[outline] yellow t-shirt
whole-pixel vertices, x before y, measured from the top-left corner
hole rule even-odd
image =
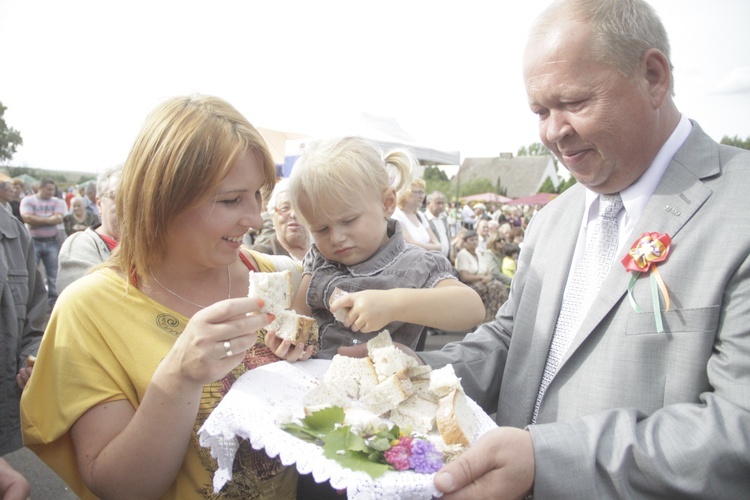
[[[24,443],[57,473],[81,498],[96,498],[86,487],[78,471],[77,462],[70,435],[70,428],[88,409],[103,403],[126,399],[137,409],[159,363],[166,355],[188,322],[187,318],[153,301],[110,269],[101,269],[76,281],[60,295],[43,338],[32,377],[23,393],[21,405]],[[199,446],[197,431],[239,375],[250,369],[279,360],[260,342],[248,354],[243,362],[222,380],[204,386],[200,407],[184,462],[174,482],[163,498],[213,498],[212,478],[217,466],[208,449]],[[241,446],[242,463],[251,464],[252,469],[237,473],[227,486],[237,491],[223,491],[227,496],[249,498],[293,498],[296,490],[296,471],[247,446]],[[264,255],[251,252],[262,272],[275,271],[273,263]]]

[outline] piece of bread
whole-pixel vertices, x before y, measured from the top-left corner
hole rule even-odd
[[[375,349],[385,347],[389,347],[393,346],[392,340],[390,334],[390,333],[387,329],[381,331],[378,335],[374,337],[367,342],[367,346],[368,354],[371,354]]]
[[[424,399],[415,394],[401,403],[390,412],[389,419],[401,428],[409,427],[414,431],[423,434],[427,434],[432,431],[435,426],[435,422],[438,404],[437,402]]]
[[[436,424],[441,435],[446,444],[450,445],[457,444],[466,447],[470,446],[475,434],[478,423],[478,419],[468,404],[467,398],[462,391],[454,390],[439,400],[436,415]]]
[[[27,358],[27,367],[33,367],[35,363],[36,359],[37,358],[33,355],[28,355]]]
[[[438,397],[443,397],[455,390],[463,391],[460,382],[460,380],[456,375],[452,365],[449,364],[439,369],[432,370],[430,376],[430,390],[435,393]]]
[[[440,398],[433,392],[429,388],[429,380],[421,379],[416,379],[410,378],[414,392],[414,397],[419,397],[433,402],[437,404]]]
[[[261,299],[265,302],[260,311],[273,314],[275,318],[273,322],[268,325],[267,329],[275,331],[277,336],[282,339],[289,339],[293,345],[302,343],[313,346],[314,354],[318,349],[318,325],[314,318],[298,314],[293,310],[289,309],[292,304],[294,292],[293,276],[290,270],[276,272],[249,272],[248,296]]]
[[[285,339],[289,339],[293,344],[302,343],[308,343],[311,341],[317,341],[318,335],[318,326],[314,318],[298,314],[292,310],[282,310],[273,313],[275,317],[274,321],[267,326],[267,329],[275,331],[278,338]]]
[[[264,300],[264,305],[261,309],[262,312],[269,312],[275,314],[291,307],[294,294],[294,286],[291,271],[287,270],[278,272],[249,272],[248,296],[258,298]]]
[[[409,366],[406,371],[407,376],[414,382],[416,380],[424,380],[429,381],[431,377],[432,368],[428,365],[417,365],[415,366]]]
[[[353,358],[335,354],[331,361],[331,364],[321,380],[323,384],[329,386],[333,390],[339,391],[352,400],[356,400],[372,389],[378,382],[377,374],[370,358]]]
[[[347,396],[347,394],[339,388],[321,383],[317,385],[306,394],[303,400],[305,414],[309,415],[310,413],[323,408],[333,406],[339,406],[344,407],[349,405],[354,399]]]
[[[413,394],[413,389],[411,383],[408,378],[403,372],[392,376],[378,384],[360,398],[359,401],[364,408],[379,416],[397,407],[399,403],[403,402]]]
[[[349,293],[335,287],[329,299],[329,309],[333,302],[342,296]],[[343,323],[348,312],[349,312],[350,308],[341,308],[336,311],[333,315],[336,320]]]
[[[370,357],[373,361],[379,378],[381,382],[398,373],[405,373],[409,369],[418,366],[418,361],[393,345],[386,347],[381,347],[373,349],[370,353]]]

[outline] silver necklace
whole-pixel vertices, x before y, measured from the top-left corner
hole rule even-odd
[[[187,299],[176,293],[162,284],[156,277],[153,273],[153,271],[150,271],[151,276],[158,285],[166,291],[176,297],[190,304],[203,309],[208,306],[201,305],[191,301]],[[227,276],[228,282],[227,295],[227,299],[231,299],[231,274],[228,265],[227,267]]]

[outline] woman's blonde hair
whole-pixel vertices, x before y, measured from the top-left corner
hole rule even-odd
[[[499,232],[494,232],[488,240],[486,248],[487,250],[492,252],[501,257],[504,255],[502,250],[498,251],[495,247],[497,242],[505,243],[503,234]]]
[[[364,196],[385,195],[390,188],[399,192],[411,183],[412,168],[419,162],[408,151],[401,149],[392,150],[385,156],[371,143],[365,139],[357,137],[344,137],[317,142],[309,145],[294,165],[290,178],[288,190],[297,217],[307,224],[299,209],[300,198],[309,200],[315,216],[319,218],[335,218],[344,211],[353,210],[360,206],[359,202]]]
[[[414,188],[421,188],[423,191],[426,187],[426,183],[422,178],[417,177],[413,178],[411,183],[398,193],[397,200],[397,206],[402,209],[403,209],[406,202],[409,199],[413,192]]]
[[[124,273],[144,277],[167,257],[166,237],[172,223],[180,214],[212,197],[217,186],[233,167],[244,151],[257,153],[263,165],[264,181],[261,193],[266,200],[275,183],[275,167],[263,137],[235,108],[221,98],[199,95],[171,98],[159,105],[148,117],[134,144],[122,170],[116,198],[116,208],[121,234],[120,242],[107,265],[118,268]]]

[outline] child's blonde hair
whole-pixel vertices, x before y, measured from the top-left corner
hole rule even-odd
[[[309,199],[315,218],[335,218],[342,212],[358,208],[362,197],[375,195],[384,196],[391,188],[398,192],[411,185],[413,167],[418,164],[415,157],[405,149],[394,149],[384,156],[374,145],[365,139],[357,137],[345,137],[320,141],[307,146],[306,150],[298,159],[293,168],[288,189],[293,207],[298,217],[307,225],[299,209],[300,199]]]

